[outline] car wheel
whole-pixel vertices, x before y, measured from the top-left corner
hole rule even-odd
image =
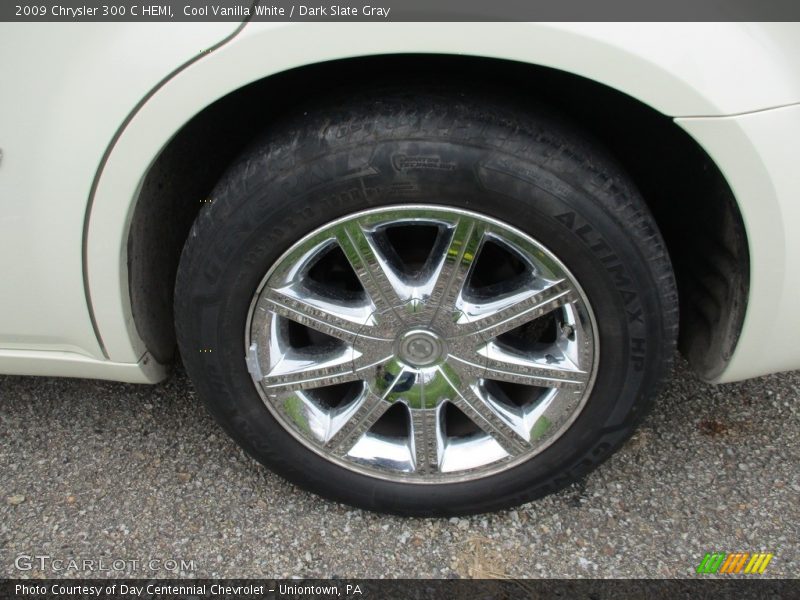
[[[494,510],[531,500],[576,480],[602,461],[627,438],[644,413],[672,359],[677,329],[677,297],[670,262],[656,225],[628,177],[598,145],[548,111],[471,93],[406,91],[365,94],[359,99],[307,109],[268,131],[229,170],[198,217],[182,255],[176,287],[176,327],[184,365],[201,396],[227,432],[255,458],[303,488],[362,508],[412,515],[456,515]]]

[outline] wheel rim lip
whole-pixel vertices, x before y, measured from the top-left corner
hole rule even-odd
[[[281,265],[295,250],[326,231],[348,222],[367,218],[371,220],[385,213],[419,213],[409,220],[422,220],[443,215],[460,215],[486,222],[497,228],[508,231],[542,251],[566,277],[579,296],[581,309],[590,325],[592,359],[588,377],[579,402],[573,409],[568,419],[543,442],[530,451],[465,471],[437,472],[435,479],[399,471],[388,471],[342,458],[326,450],[300,433],[281,413],[258,382],[253,379],[254,386],[262,401],[273,417],[293,438],[325,460],[352,472],[372,478],[398,483],[424,485],[437,485],[475,481],[509,470],[540,455],[563,436],[582,413],[592,393],[597,376],[600,353],[599,332],[595,315],[587,296],[578,280],[556,254],[531,235],[499,219],[479,212],[442,204],[417,204],[390,205],[362,210],[341,216],[314,229],[292,244],[271,264],[255,290],[248,310],[245,327],[244,346],[246,361],[251,372],[249,353],[251,347],[253,318],[256,306],[266,285]],[[430,365],[417,368],[427,369]]]

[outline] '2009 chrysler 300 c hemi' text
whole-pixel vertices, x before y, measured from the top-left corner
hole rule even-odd
[[[775,23],[271,23],[254,21],[197,23],[21,23],[0,25],[0,67],[0,278],[0,372],[154,383],[165,378],[178,352],[200,396],[227,432],[255,458],[305,489],[365,508],[414,515],[466,514],[503,508],[544,495],[581,477],[625,442],[647,410],[678,348],[704,380],[727,382],[800,367],[800,236],[793,234],[800,224],[800,25]]]

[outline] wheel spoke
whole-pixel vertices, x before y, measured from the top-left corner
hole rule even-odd
[[[340,456],[345,456],[364,434],[372,427],[391,405],[374,394],[367,394],[358,408],[331,438],[326,445],[329,450]]]
[[[469,218],[461,218],[448,233],[441,234],[444,242],[435,246],[434,251],[438,256],[433,272],[434,281],[431,290],[428,306],[432,307],[431,325],[438,323],[447,328],[452,321],[452,312],[478,254],[484,235],[485,228],[474,220]]]
[[[354,411],[349,419],[330,440],[328,444],[335,453],[344,456],[392,405],[396,399],[393,394],[394,389],[402,380],[407,370],[401,369],[384,389],[372,389],[369,393],[365,394],[358,409]],[[362,378],[362,373],[357,376]]]
[[[541,387],[572,389],[580,391],[585,388],[589,379],[589,373],[579,369],[564,356],[556,352],[539,356],[522,356],[506,351],[493,343],[489,343],[478,352],[486,358],[484,378]]]
[[[411,410],[411,431],[413,442],[415,472],[419,474],[427,474],[439,472],[443,446],[443,435],[440,418],[439,411],[434,408]]]
[[[380,313],[391,311],[398,318],[395,309],[402,301],[386,271],[392,269],[370,238],[369,234],[362,228],[358,221],[353,221],[341,225],[337,231],[337,240],[345,255],[364,289]]]
[[[347,348],[325,360],[312,356],[305,356],[295,353],[287,353],[281,358],[276,363],[262,379],[261,384],[271,396],[295,390],[316,388],[359,380],[360,376],[354,371],[352,360],[352,350]]]
[[[455,393],[450,401],[478,426],[489,435],[510,455],[515,455],[525,452],[529,447],[527,440],[520,435],[486,400],[477,390],[474,386],[468,383],[460,383],[460,380],[467,381],[471,378],[468,372],[459,368],[442,369],[443,375],[453,388]],[[459,378],[459,372],[464,375]]]
[[[266,289],[262,294],[260,306],[266,310],[270,310],[281,316],[328,335],[352,344],[355,338],[359,335],[359,331],[363,326],[372,324],[369,312],[365,311],[360,315],[353,315],[353,319],[361,318],[361,322],[347,318],[337,313],[337,306],[329,305],[324,308],[299,298],[292,294],[287,289]]]
[[[478,335],[488,340],[496,337],[544,315],[567,304],[578,300],[578,295],[566,280],[561,280],[541,290],[527,293],[521,293],[513,296],[509,303],[505,303],[498,309],[467,323],[461,324],[458,329],[458,336]]]

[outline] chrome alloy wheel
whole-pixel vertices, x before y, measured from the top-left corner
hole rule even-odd
[[[472,480],[505,470],[540,453],[565,432],[582,410],[591,391],[597,365],[598,342],[591,308],[577,281],[551,252],[518,229],[474,212],[431,206],[402,206],[363,211],[335,221],[309,234],[284,253],[265,276],[251,303],[245,337],[247,367],[268,410],[296,439],[323,457],[349,469],[376,477],[410,483],[437,483]]]

